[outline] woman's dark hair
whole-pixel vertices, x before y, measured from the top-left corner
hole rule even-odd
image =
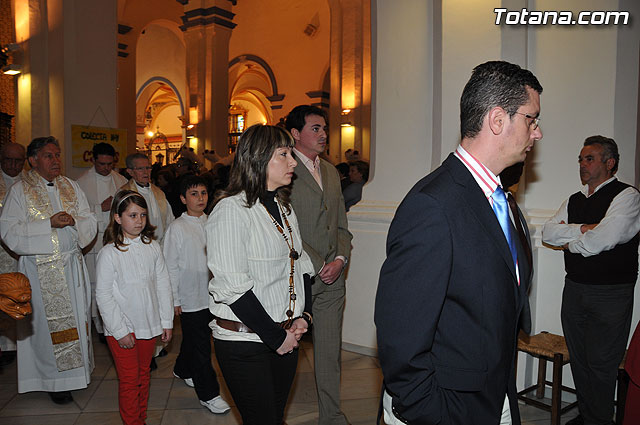
[[[247,207],[253,206],[257,200],[266,195],[267,189],[267,166],[277,148],[293,148],[295,143],[289,132],[280,127],[268,125],[257,124],[248,128],[241,136],[237,147],[233,165],[231,169],[228,186],[215,198],[214,205],[222,199],[235,195],[244,191],[246,195]],[[284,205],[288,213],[290,212],[290,186],[285,186],[277,189],[276,196]]]
[[[124,238],[121,226],[115,219],[115,214],[122,215],[131,203],[133,203],[142,208],[148,211],[148,207],[145,198],[137,192],[130,190],[121,190],[116,193],[112,202],[110,213],[109,223],[104,233],[103,240],[103,244],[106,245],[113,242],[116,248],[120,251],[128,251],[120,248],[129,245],[124,242]],[[140,235],[141,241],[148,245],[156,237],[154,236],[155,226],[151,225],[147,218],[145,226]]]

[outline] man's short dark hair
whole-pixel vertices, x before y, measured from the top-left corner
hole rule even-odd
[[[115,157],[116,153],[116,152],[113,146],[107,143],[103,142],[94,145],[92,150],[93,158],[95,159],[100,155],[105,155]]]
[[[53,144],[59,148],[59,142],[55,137],[51,136],[43,137],[34,138],[28,146],[27,149],[27,157],[31,157],[36,156],[41,149],[45,146],[49,144]]]
[[[294,128],[301,131],[304,126],[306,122],[306,117],[310,115],[316,115],[322,117],[328,124],[328,117],[325,111],[315,106],[309,105],[299,105],[292,109],[286,118],[285,125],[286,129],[289,131]]]
[[[193,174],[189,174],[185,176],[180,180],[180,185],[179,189],[182,196],[186,197],[186,194],[189,189],[195,187],[202,185],[209,191],[206,179],[198,175]]]
[[[460,102],[460,121],[462,138],[472,138],[478,135],[482,127],[484,117],[492,107],[502,107],[512,119],[520,106],[524,105],[529,99],[527,86],[541,94],[543,89],[537,78],[528,70],[522,68],[518,65],[503,61],[490,61],[475,67],[470,78],[463,91]]]
[[[612,174],[616,174],[614,173],[617,172],[619,160],[619,154],[617,145],[615,141],[611,138],[599,135],[596,135],[585,138],[584,146],[588,146],[596,144],[601,145],[603,149],[602,156],[602,162],[605,162],[609,159],[613,158],[616,161],[612,170]]]

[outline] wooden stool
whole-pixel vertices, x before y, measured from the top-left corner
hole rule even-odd
[[[517,346],[518,350],[538,358],[538,379],[536,384],[518,392],[518,398],[528,404],[546,411],[551,412],[551,425],[559,425],[561,416],[569,410],[577,406],[577,402],[571,403],[562,409],[561,404],[562,390],[575,394],[575,389],[567,387],[562,385],[562,369],[569,361],[569,354],[564,337],[543,331],[536,335],[530,336],[520,332]],[[552,390],[551,405],[540,401],[544,396],[545,386],[550,386]],[[547,361],[553,361],[553,377],[551,382],[546,380],[546,371]],[[535,390],[535,398],[526,395]]]

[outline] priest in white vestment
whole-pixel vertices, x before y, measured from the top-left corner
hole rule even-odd
[[[7,246],[20,256],[19,270],[29,278],[32,290],[32,315],[17,322],[18,376],[18,392],[47,391],[55,403],[62,404],[73,401],[70,390],[86,388],[90,382],[90,376],[94,366],[90,334],[90,295],[89,280],[81,249],[92,241],[97,231],[97,223],[83,192],[75,182],[61,175],[60,147],[55,137],[41,137],[33,140],[27,149],[27,156],[32,168],[9,190],[0,220],[0,235]]]
[[[126,156],[126,160],[127,172],[133,177],[121,188],[135,191],[139,193],[144,197],[149,208],[148,215],[148,219],[151,224],[156,227],[155,233],[156,239],[162,247],[165,232],[171,222],[175,219],[170,205],[163,191],[155,185],[151,183],[151,165],[148,157],[140,153],[137,153]]]
[[[95,214],[98,224],[98,232],[95,241],[90,245],[91,249],[85,255],[85,260],[89,273],[91,284],[91,313],[96,330],[100,334],[104,333],[102,322],[95,299],[96,275],[96,262],[97,254],[103,246],[103,235],[108,224],[112,200],[119,188],[128,182],[125,178],[114,170],[116,151],[112,145],[103,142],[94,145],[92,152],[92,160],[93,166],[78,178],[77,182],[87,198],[91,211]]]
[[[8,143],[3,145],[0,154],[0,173],[2,177],[0,180],[0,214],[9,188],[20,179],[26,157],[25,147],[17,143]],[[16,340],[16,325],[15,320],[4,313],[0,312],[0,350],[2,353],[0,356],[0,366],[4,366],[11,363],[15,360]],[[17,255],[9,250],[4,244],[0,242],[0,273],[9,273],[18,271],[18,264]]]

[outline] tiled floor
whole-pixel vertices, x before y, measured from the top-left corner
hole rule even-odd
[[[52,403],[46,393],[17,394],[16,373],[15,363],[0,370],[0,425],[103,425],[120,424],[117,396],[117,378],[108,349],[94,338],[96,368],[93,373],[91,385],[86,389],[73,392],[74,402],[68,405],[60,406]],[[214,415],[199,404],[193,389],[185,385],[181,380],[174,378],[172,372],[181,337],[178,326],[174,340],[168,348],[169,355],[158,360],[159,369],[152,373],[149,407],[147,423],[151,425],[181,425],[194,424],[229,425],[240,424],[240,417],[235,407],[227,415]],[[342,355],[342,408],[352,424],[375,424],[381,380],[381,372],[376,358],[344,351]],[[286,413],[286,420],[289,425],[310,425],[318,423],[317,398],[313,374],[313,350],[310,342],[303,339],[300,354],[296,378]],[[524,424],[546,425],[550,423],[549,414],[534,408],[522,405],[520,409]],[[222,395],[233,406],[232,399],[223,381],[214,355],[214,363],[222,388]],[[563,417],[562,425],[575,415],[577,411],[571,411]]]

